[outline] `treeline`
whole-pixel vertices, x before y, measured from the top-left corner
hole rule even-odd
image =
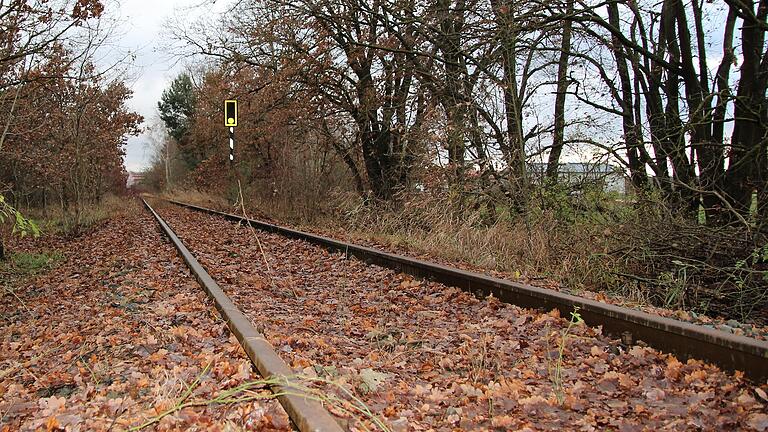
[[[331,190],[356,190],[365,195],[365,187],[359,172],[352,176],[342,160],[354,158],[350,155],[340,157],[327,120],[316,115],[315,109],[297,94],[296,98],[288,97],[290,82],[269,82],[270,78],[254,68],[234,69],[226,66],[219,69],[205,69],[194,81],[190,74],[181,74],[163,94],[158,106],[160,117],[168,132],[166,139],[160,138],[159,150],[145,183],[156,188],[172,185],[190,184],[198,188],[232,194],[236,179],[240,179],[246,188],[278,206],[288,206],[287,211],[310,214],[319,208],[320,201]],[[235,162],[229,163],[228,131],[223,125],[223,101],[233,95],[237,93],[240,124],[236,129]],[[255,93],[254,88],[263,89]]]
[[[767,5],[763,2],[716,2],[669,0],[658,2],[612,2],[501,0],[371,1],[241,1],[217,26],[205,23],[177,27],[175,36],[190,51],[215,59],[216,73],[227,77],[219,94],[244,99],[257,98],[265,110],[272,103],[302,117],[300,124],[328,145],[346,166],[356,186],[383,200],[391,199],[396,191],[412,186],[423,165],[444,160],[448,185],[461,185],[470,177],[480,177],[486,190],[493,182],[516,208],[525,209],[533,179],[528,163],[545,160],[548,180],[555,183],[562,156],[571,149],[591,149],[623,167],[637,190],[658,190],[667,204],[697,219],[702,206],[711,225],[765,219],[767,186],[766,91],[768,84],[768,54],[765,43]],[[262,128],[262,117],[246,117],[243,123]],[[214,122],[220,114],[218,107],[206,107]]]
[[[3,36],[0,48],[0,108],[0,193],[17,207],[55,207],[78,214],[84,206],[97,201],[107,192],[124,190],[126,177],[122,158],[127,135],[136,134],[142,118],[124,105],[132,93],[120,79],[110,78],[94,66],[92,57],[106,37],[98,31],[98,21],[104,11],[102,3],[94,0],[63,1],[14,1],[0,4],[0,32]]]

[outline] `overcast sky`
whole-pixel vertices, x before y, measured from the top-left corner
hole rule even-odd
[[[169,18],[181,14],[186,15],[191,13],[189,9],[209,2],[202,0],[120,0],[119,3],[107,2],[113,9],[111,15],[117,17],[120,24],[115,36],[115,41],[121,51],[130,51],[136,54],[134,65],[129,75],[128,85],[134,90],[133,98],[128,103],[130,108],[144,116],[145,120],[144,127],[148,126],[157,115],[157,104],[162,92],[176,75],[183,69],[183,65],[163,51],[164,25]],[[147,167],[152,152],[148,142],[148,133],[130,138],[126,149],[125,166],[130,171],[140,170]]]

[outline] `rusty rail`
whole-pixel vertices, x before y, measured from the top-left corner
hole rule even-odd
[[[768,380],[768,342],[733,334],[647,313],[541,288],[412,258],[251,219],[250,223],[256,228],[291,238],[300,239],[333,251],[343,252],[370,264],[374,264],[425,279],[456,287],[480,296],[493,295],[502,301],[523,307],[541,309],[558,309],[563,316],[567,316],[578,306],[583,319],[591,326],[601,326],[604,333],[611,336],[629,338],[634,341],[642,341],[655,348],[675,355],[682,360],[693,358],[709,361],[728,371],[742,370],[747,377],[757,382]],[[176,205],[210,214],[217,215],[236,222],[246,222],[244,217],[173,200],[166,200]]]
[[[242,312],[234,304],[189,251],[170,227],[146,201],[142,199],[146,207],[154,216],[161,228],[177,249],[195,277],[211,299],[257,369],[264,378],[274,377],[287,384],[273,386],[272,390],[291,419],[301,432],[342,432],[342,429],[328,412],[317,402],[308,397],[301,396],[291,385],[291,377],[295,375],[289,366],[282,360],[268,341],[256,329]]]

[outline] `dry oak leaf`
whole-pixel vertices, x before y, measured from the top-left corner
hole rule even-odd
[[[767,402],[768,402],[768,396],[765,391],[758,387],[755,388],[755,393],[762,399]]]
[[[514,417],[510,416],[503,415],[499,416],[498,415],[493,417],[492,422],[492,427],[509,427],[514,424],[516,420]]]
[[[65,406],[66,401],[67,400],[63,397],[52,396],[48,398],[43,398],[39,400],[39,405],[44,415],[50,415],[58,411]]]
[[[663,390],[655,388],[645,392],[644,394],[647,399],[654,401],[659,401],[663,400],[666,396],[666,394]]]
[[[244,361],[239,364],[237,369],[237,373],[231,377],[238,380],[246,380],[250,377],[251,373],[251,365],[250,361]]]
[[[364,386],[363,391],[372,392],[376,392],[380,384],[381,384],[392,376],[391,374],[377,372],[369,368],[365,368],[360,373],[360,377],[362,381],[362,385]]]
[[[58,420],[53,416],[52,416],[47,419],[45,426],[47,431],[51,431],[60,430],[60,426]]]
[[[760,413],[756,413],[751,415],[750,415],[747,421],[747,424],[754,429],[760,432],[768,431],[768,414]]]

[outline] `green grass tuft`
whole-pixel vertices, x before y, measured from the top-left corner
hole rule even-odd
[[[48,251],[40,253],[32,253],[20,252],[12,253],[7,261],[0,263],[0,272],[20,274],[34,274],[54,267],[56,263],[62,260],[64,256],[60,251]]]

